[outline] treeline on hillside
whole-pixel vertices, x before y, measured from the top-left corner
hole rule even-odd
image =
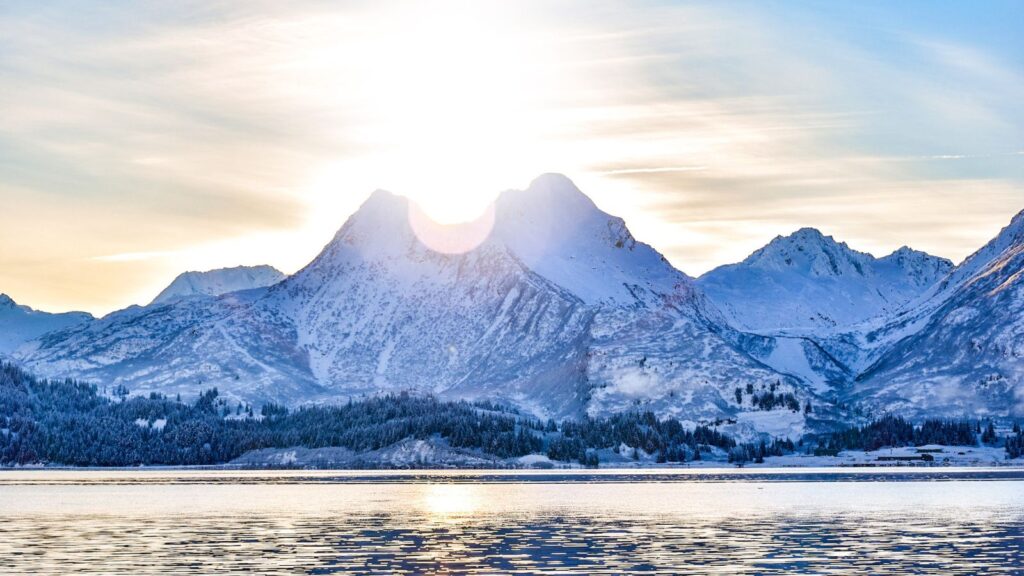
[[[204,392],[192,404],[153,393],[148,397],[130,397],[126,389],[118,388],[113,399],[98,393],[96,386],[76,382],[38,379],[9,364],[0,365],[0,465],[44,463],[81,466],[202,465],[225,463],[252,449],[300,447],[344,447],[358,452],[381,449],[408,438],[423,439],[439,436],[455,447],[477,450],[503,459],[546,451],[552,459],[597,465],[597,451],[626,445],[671,463],[700,458],[700,451],[717,447],[727,450],[737,447],[733,439],[703,425],[690,430],[674,419],[660,420],[651,413],[626,413],[607,418],[545,423],[490,403],[448,402],[405,394],[382,396],[338,406],[305,407],[294,411],[272,403],[262,407],[257,417],[249,406],[230,406],[214,389]]]
[[[585,417],[579,420],[568,420],[556,427],[555,422],[549,422],[547,430],[560,432],[558,436],[550,441],[547,453],[551,459],[566,461],[574,460],[591,466],[599,464],[596,450],[609,448],[617,450],[624,445],[630,447],[630,453],[624,456],[639,459],[641,451],[654,456],[659,463],[672,462],[682,462],[701,459],[701,449],[709,450],[712,446],[726,450],[737,446],[732,438],[706,426],[700,425],[693,429],[687,429],[676,419],[659,419],[650,411],[623,413],[600,419]]]
[[[96,386],[70,381],[40,380],[7,363],[0,365],[0,466],[43,463],[81,466],[208,465],[228,462],[248,451],[261,448],[342,447],[358,452],[382,449],[406,439],[444,438],[452,447],[474,450],[503,459],[544,452],[554,460],[597,466],[600,450],[615,450],[621,457],[671,463],[699,460],[710,451],[727,454],[728,461],[739,464],[793,452],[798,447],[786,439],[741,444],[710,426],[688,428],[675,419],[660,419],[650,412],[629,412],[603,418],[543,422],[492,403],[447,402],[430,397],[401,394],[377,397],[344,405],[307,407],[296,410],[273,404],[263,406],[257,415],[250,406],[230,406],[213,388],[190,403],[156,394],[132,398],[124,387],[115,388],[113,398],[99,393]],[[958,420],[929,420],[917,426],[902,418],[889,416],[866,425],[801,441],[801,447],[819,454],[834,454],[841,450],[936,444],[954,445],[1003,444],[1010,459],[1024,455],[1024,436],[1017,425],[1012,436],[998,438],[992,423]]]
[[[252,449],[300,446],[315,448],[334,446],[359,451],[380,449],[407,438],[425,439],[439,434],[455,447],[478,449],[499,457],[514,457],[543,450],[542,423],[489,406],[404,395],[387,396],[341,406],[309,407],[291,412],[279,406],[265,405],[260,418],[228,417],[244,410],[231,408],[214,389],[201,394],[191,405],[157,394],[113,400],[98,394],[95,386],[75,382],[37,379],[10,364],[0,366],[0,465],[50,463],[81,466],[200,465],[225,463]]]
[[[1009,436],[1004,439],[999,438],[992,421],[984,423],[976,420],[950,420],[930,419],[917,426],[902,417],[887,415],[866,425],[818,437],[814,452],[820,455],[833,455],[843,450],[856,450],[871,451],[889,447],[923,446],[928,444],[974,446],[981,444],[995,446],[1003,443],[1009,458],[1019,457],[1024,447],[1018,423],[1014,425],[1015,436]]]
[[[1007,457],[1011,459],[1018,458],[1024,456],[1024,434],[1019,423],[1015,423],[1013,427],[1013,436],[1007,436],[1005,440],[1005,448],[1007,453]]]

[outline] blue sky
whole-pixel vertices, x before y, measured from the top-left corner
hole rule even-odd
[[[373,188],[386,188],[413,197],[435,218],[452,221],[474,217],[502,189],[522,187],[541,172],[565,172],[605,210],[624,217],[637,237],[654,245],[690,275],[740,259],[776,235],[813,225],[858,249],[881,255],[906,244],[959,261],[993,235],[1024,205],[1024,4],[1012,2],[436,2],[206,2],[6,2],[0,5],[0,199],[6,218],[0,230],[0,292],[42,309],[106,311],[151,298],[181,270],[267,262],[289,272],[308,262]]]

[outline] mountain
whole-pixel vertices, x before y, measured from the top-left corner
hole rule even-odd
[[[231,292],[269,286],[284,279],[285,275],[271,266],[262,265],[258,266],[241,266],[201,272],[191,271],[179,274],[150,304],[166,304],[178,299],[196,296],[218,296]]]
[[[923,416],[986,415],[997,416],[1024,416],[1024,212],[1021,212],[991,241],[955,268],[947,277],[885,324],[862,335],[859,340],[874,346],[876,359],[857,379],[850,392],[850,399],[875,409]]]
[[[882,258],[854,250],[813,228],[804,228],[788,236],[779,236],[741,262],[717,268],[698,278],[698,284],[718,306],[733,325],[740,329],[766,333],[818,334],[851,326],[871,318],[892,313],[927,290],[951,271],[951,261],[904,247]]]
[[[48,332],[64,329],[85,323],[93,319],[90,314],[83,312],[51,313],[35,310],[27,306],[19,305],[6,294],[0,294],[0,356],[12,353],[19,346]]]
[[[689,420],[735,418],[737,427],[789,434],[803,430],[803,412],[754,410],[749,394],[738,403],[736,389],[749,387],[759,394],[787,395],[801,406],[810,399],[825,412],[827,406],[798,378],[774,370],[742,350],[749,337],[734,331],[696,285],[649,246],[635,240],[621,219],[605,214],[564,176],[545,174],[524,190],[504,191],[480,222],[448,228],[418,221],[407,199],[378,190],[367,200],[309,266],[271,287],[205,299],[181,299],[164,306],[126,310],[81,328],[47,336],[19,350],[19,357],[32,369],[49,376],[68,376],[125,385],[139,394],[152,390],[193,395],[215,385],[224,394],[254,403],[335,401],[396,390],[416,390],[448,397],[506,401],[539,416],[600,415],[638,406]],[[427,247],[436,237],[459,240],[462,250],[438,251]],[[475,234],[483,225],[492,227],[489,234]]]

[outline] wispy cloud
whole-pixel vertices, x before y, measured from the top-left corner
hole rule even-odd
[[[659,248],[691,275],[742,257],[777,234],[816,225],[862,249],[885,252],[905,243],[960,259],[1024,206],[1022,152],[1024,81],[1018,64],[1024,44],[1005,24],[1016,10],[1012,4],[993,4],[983,11],[957,5],[669,3],[578,2],[444,3],[425,8],[412,2],[331,4],[310,0],[290,3],[177,2],[172,4],[7,2],[0,10],[0,193],[6,219],[0,230],[0,288],[37,307],[104,311],[152,296],[151,290],[183,269],[266,261],[288,271],[305,263],[372,188],[394,186],[414,195],[471,183],[479,190],[462,198],[475,205],[546,170],[567,172],[605,209],[624,216],[637,236]],[[453,59],[458,66],[433,67],[430,58]]]

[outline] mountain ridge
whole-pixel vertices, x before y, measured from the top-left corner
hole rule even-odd
[[[778,236],[739,263],[720,266],[697,278],[698,284],[738,328],[763,333],[830,331],[852,326],[870,318],[895,311],[946,275],[954,267],[949,260],[904,247],[880,258],[865,252],[858,252],[813,228],[801,228],[788,236]]]
[[[694,283],[650,246],[635,240],[621,219],[604,213],[565,176],[544,175],[524,190],[503,192],[494,204],[493,230],[460,253],[442,253],[427,247],[413,223],[408,200],[382,191],[372,194],[309,265],[272,287],[204,299],[183,299],[169,305],[119,313],[87,328],[50,335],[21,350],[22,360],[45,376],[59,374],[126,385],[134,391],[171,391],[190,394],[216,384],[223,394],[248,401],[300,402],[337,400],[408,388],[449,397],[498,399],[542,416],[601,414],[642,407],[696,421],[734,417],[750,411],[734,399],[736,385],[768,389],[826,406],[796,378],[774,371],[736,346],[738,337]],[[803,416],[798,413],[781,420],[785,428],[803,429]],[[737,426],[757,427],[742,417]]]
[[[640,408],[691,422],[725,421],[742,435],[757,432],[790,437],[852,416],[838,406],[861,403],[871,407],[887,396],[867,367],[899,373],[901,342],[912,330],[895,325],[902,321],[920,330],[933,316],[915,316],[911,304],[944,291],[939,284],[964,287],[950,278],[982,269],[1003,282],[1014,280],[1022,264],[1014,257],[1005,261],[1004,274],[969,259],[956,268],[947,260],[905,247],[877,259],[808,227],[775,239],[740,263],[720,267],[742,282],[718,281],[763,299],[741,309],[717,292],[706,274],[695,279],[676,269],[652,247],[637,240],[622,219],[605,213],[565,176],[548,174],[535,179],[526,189],[504,191],[477,221],[443,228],[420,220],[410,199],[383,191],[373,192],[307,266],[272,285],[199,298],[190,297],[116,312],[102,319],[41,336],[18,349],[17,358],[43,376],[73,377],[129,387],[135,393],[158,392],[191,395],[216,385],[226,397],[249,402],[320,403],[406,390],[452,398],[499,400],[541,417],[603,415]],[[1018,243],[1020,214],[1011,223],[1012,242],[999,236],[976,253],[975,261]],[[751,328],[736,318],[772,306],[777,309],[772,324]],[[753,401],[770,393],[799,409],[761,410]],[[807,302],[819,307],[821,321],[795,326],[778,322],[808,313]],[[980,277],[962,299],[984,298]],[[1005,392],[985,400],[993,406],[1014,398]],[[798,407],[814,404],[813,416]]]
[[[203,271],[187,271],[180,274],[151,301],[149,305],[166,304],[178,299],[199,296],[217,296],[236,291],[265,287],[276,283],[284,279],[285,275],[273,267],[265,265],[240,266]]]
[[[94,319],[92,315],[85,312],[77,312],[51,313],[34,309],[26,305],[18,304],[15,300],[5,293],[0,293],[0,356],[4,356],[12,353],[21,345],[48,332],[62,329],[88,322]]]

